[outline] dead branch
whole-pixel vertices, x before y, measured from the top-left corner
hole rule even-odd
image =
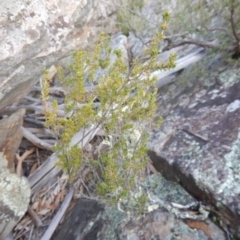
[[[204,57],[205,53],[203,48],[199,48],[194,52],[186,56],[181,58],[176,61],[176,67],[173,69],[165,71],[164,72],[160,70],[156,71],[151,74],[151,77],[157,77],[157,82],[156,84],[157,88],[163,87],[163,86],[168,84],[172,82],[173,78],[171,75],[179,71],[180,70],[185,68],[191,64],[198,61]]]
[[[48,129],[44,128],[26,128],[27,130],[39,137],[52,138],[54,138],[54,134]]]
[[[167,51],[180,46],[187,45],[187,44],[189,45],[191,44],[206,48],[220,48],[220,44],[218,44],[214,42],[196,41],[198,40],[191,39],[175,42],[175,43],[170,39],[165,38],[166,41],[168,41],[168,45],[161,50],[163,51]]]
[[[49,91],[50,90],[49,94],[52,95],[54,95],[64,97],[66,94],[63,88],[62,87],[58,87],[57,86],[53,87],[50,87]],[[30,91],[37,92],[41,92],[41,87],[37,86],[33,86],[35,87]]]
[[[52,149],[53,145],[51,145],[40,139],[33,134],[28,130],[26,128],[22,127],[23,135],[24,137],[36,146],[40,148],[45,149],[52,151]]]
[[[23,97],[27,100],[31,101],[35,103],[39,103],[40,105],[41,101],[40,99],[28,96]]]
[[[31,217],[33,221],[37,227],[41,227],[43,225],[42,221],[35,211],[33,210],[31,206],[29,206],[27,212]]]
[[[66,95],[66,90],[65,92],[64,88],[55,86],[54,87],[50,87],[50,95],[55,95],[63,97]],[[95,91],[96,90],[96,86],[89,86],[85,87],[85,89],[86,93],[91,93]],[[37,86],[33,86],[35,87],[30,91],[37,92],[41,92],[41,87]]]
[[[22,164],[25,159],[35,151],[35,147],[31,148],[30,150],[28,150],[25,152],[24,153],[22,156],[18,156],[20,155],[16,154],[17,161],[18,161],[16,170],[16,174],[19,176],[22,176]]]

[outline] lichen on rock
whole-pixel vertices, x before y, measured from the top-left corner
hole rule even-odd
[[[165,177],[174,176],[173,180],[178,181],[197,199],[203,201],[207,201],[215,206],[223,221],[227,223],[231,223],[232,229],[232,233],[239,237],[239,225],[240,207],[239,203],[240,199],[240,171],[239,167],[240,151],[240,111],[239,98],[240,86],[239,69],[233,65],[224,63],[219,68],[210,72],[208,76],[191,79],[190,75],[188,79],[189,84],[183,85],[176,81],[175,85],[171,86],[166,86],[159,95],[159,103],[158,114],[163,116],[164,121],[160,128],[153,131],[149,142],[150,156],[155,166]],[[213,84],[208,84],[210,80]]]
[[[10,232],[19,220],[20,220],[27,210],[30,198],[30,187],[26,178],[20,177],[15,174],[10,173],[7,168],[7,161],[2,153],[0,151],[0,210],[0,239],[5,239]]]

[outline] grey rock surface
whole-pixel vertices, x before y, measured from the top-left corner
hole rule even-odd
[[[87,199],[80,198],[72,210],[70,214],[65,220],[63,224],[59,227],[59,231],[54,238],[56,240],[63,240],[67,239],[80,240],[78,239],[90,240],[94,239],[99,240],[126,240],[138,240],[161,239],[165,240],[170,239],[186,239],[206,240],[211,239],[226,240],[225,233],[208,219],[204,222],[192,221],[191,224],[180,219],[173,213],[149,201],[147,204],[147,209],[144,215],[142,216],[130,209],[126,208],[124,213],[115,207],[110,208],[102,206],[95,201]],[[155,174],[150,177],[149,187],[154,194],[169,205],[173,202],[184,205],[196,201],[178,184],[167,180],[160,174]]]
[[[97,40],[99,32],[104,30],[111,33],[115,27],[114,19],[115,4],[119,0],[111,1],[98,1],[92,0],[88,1],[84,0],[77,1],[73,0],[67,1],[58,0],[56,1],[50,0],[47,1],[43,0],[31,1],[25,0],[21,1],[15,0],[2,0],[0,7],[0,32],[1,36],[0,45],[0,110],[14,102],[18,101],[29,92],[39,79],[44,68],[49,66],[68,55],[74,50],[82,48]]]
[[[225,224],[231,226],[232,233],[240,238],[240,204],[240,171],[239,167],[240,151],[240,103],[240,74],[239,67],[223,62],[203,77],[195,78],[191,72],[180,80],[159,90],[158,111],[158,115],[162,116],[164,120],[162,126],[152,132],[149,144],[149,154],[157,170],[161,172],[166,178],[180,182],[188,192],[192,194],[196,199],[212,204],[217,214]]]
[[[223,232],[217,228],[214,224],[210,222],[202,224],[196,222],[195,229],[191,228],[185,223],[167,211],[163,209],[157,209],[150,213],[142,219],[134,220],[131,221],[126,224],[122,224],[118,227],[119,231],[118,235],[120,240],[126,240],[124,239],[133,240],[138,240],[161,239],[166,240],[170,239],[193,240],[210,240],[208,239],[224,240],[226,239]],[[202,229],[198,228],[200,225]]]

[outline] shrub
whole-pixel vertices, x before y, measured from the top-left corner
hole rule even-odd
[[[144,170],[147,161],[146,144],[156,108],[156,97],[155,78],[150,77],[151,71],[169,69],[175,67],[175,55],[171,55],[168,62],[162,63],[157,63],[158,49],[159,44],[164,38],[164,31],[169,20],[169,13],[166,12],[163,17],[163,23],[159,31],[150,43],[148,50],[149,61],[142,65],[137,59],[133,60],[133,64],[130,69],[127,63],[123,61],[122,52],[118,49],[113,51],[110,46],[110,38],[102,34],[92,53],[82,50],[74,53],[74,62],[71,68],[71,77],[65,78],[62,69],[59,69],[59,79],[66,93],[64,101],[66,116],[58,116],[58,103],[56,99],[50,102],[49,89],[49,81],[47,75],[42,82],[42,97],[46,120],[46,125],[55,135],[58,141],[54,150],[58,153],[59,159],[58,165],[68,174],[73,184],[80,177],[84,186],[84,193],[91,197],[103,200],[106,203],[115,203],[128,196],[144,175]],[[97,145],[95,150],[89,152],[77,144],[71,147],[71,141],[73,137],[79,130],[86,131],[97,128],[101,128],[105,134]],[[96,86],[96,72],[99,68],[108,70],[98,81]],[[95,89],[89,92],[86,87],[86,80]],[[106,146],[108,151],[102,151],[99,146]],[[111,55],[115,55],[115,63],[110,61]],[[95,139],[91,142],[93,144],[99,140]]]

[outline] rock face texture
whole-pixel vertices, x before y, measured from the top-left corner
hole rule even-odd
[[[80,198],[75,205],[70,214],[59,228],[59,232],[55,235],[54,240],[63,240],[67,239],[80,240],[78,239],[90,240],[94,239],[99,240],[126,240],[138,240],[161,239],[165,240],[170,239],[182,239],[186,240],[190,239],[199,240],[207,240],[212,239],[223,240],[227,239],[223,231],[210,221],[208,220],[203,221],[182,219],[178,216],[176,216],[176,209],[171,212],[167,210],[155,203],[151,202],[147,203],[147,209],[143,216],[136,214],[132,211],[127,213],[127,209],[123,212],[116,208],[104,208],[95,201],[87,199]],[[165,203],[169,206],[172,202],[185,205],[196,201],[178,184],[167,180],[162,177],[161,174],[155,174],[150,177],[150,183],[151,192],[157,196]]]
[[[197,199],[212,204],[215,214],[227,225],[231,226],[232,233],[240,237],[240,164],[240,72],[239,67],[224,63],[219,67],[210,71],[208,75],[200,78],[188,77],[187,79],[188,83],[178,80],[173,85],[160,89],[159,98],[158,102],[159,106],[158,114],[164,117],[163,125],[159,129],[155,129],[152,134],[149,143],[150,150],[149,154],[157,170],[161,172],[167,179],[175,180],[183,185],[185,189]]]
[[[39,79],[45,66],[49,67],[54,63],[68,55],[71,55],[73,50],[85,47],[90,43],[98,39],[98,33],[104,30],[108,32],[112,32],[114,28],[114,22],[110,16],[115,12],[115,4],[119,0],[111,1],[100,1],[92,0],[88,1],[84,0],[77,1],[73,0],[66,1],[60,0],[38,0],[33,2],[26,0],[21,1],[15,0],[2,0],[0,7],[0,33],[1,37],[0,44],[0,110],[14,102],[18,101],[29,92]]]
[[[39,80],[42,74],[43,70],[58,62],[64,65],[66,59],[71,56],[73,51],[87,46],[98,39],[98,35],[100,31],[113,32],[115,26],[113,13],[115,12],[115,4],[119,1],[73,0],[66,1],[60,0],[38,0],[34,1],[2,0],[0,6],[0,110],[24,97]],[[1,120],[0,127],[0,149],[3,153],[0,156],[0,240],[4,239],[27,210],[30,197],[30,188],[26,179],[13,174],[14,168],[15,153],[18,148],[22,138],[22,133],[20,128],[25,111],[20,110],[7,119]]]

